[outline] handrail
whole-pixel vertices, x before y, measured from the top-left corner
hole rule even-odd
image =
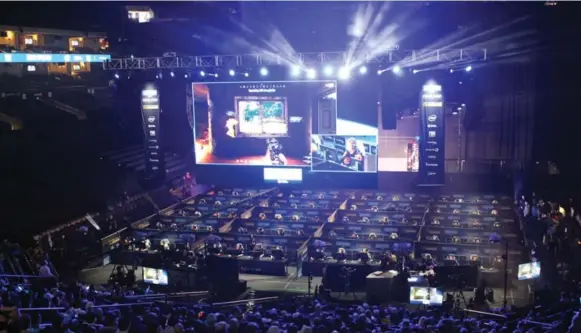
[[[135,295],[125,296],[126,299],[148,299],[152,298],[171,297],[195,296],[201,296],[208,295],[210,291],[194,291],[193,292],[189,292],[167,293],[150,294],[140,295]]]
[[[56,279],[56,277],[52,276],[48,277],[44,276],[26,275],[8,274],[0,274],[0,278],[21,278],[30,279],[34,278],[39,279]]]
[[[493,313],[474,310],[468,309],[464,309],[465,312],[471,313],[488,316],[504,319],[506,320],[508,317],[504,315],[500,314]]]
[[[425,209],[424,213],[420,222],[420,227],[418,230],[417,238],[416,241],[420,243],[421,239],[423,228],[425,224],[425,220],[427,215],[429,212],[429,210],[431,202],[428,202]]]
[[[541,326],[552,327],[552,324],[548,323],[539,322],[535,321],[527,320],[526,319],[522,321],[525,323],[527,323]]]
[[[145,302],[141,303],[129,303],[117,304],[95,305],[91,306],[91,308],[107,308],[124,307],[135,306],[152,305],[157,304],[154,302]],[[68,308],[60,307],[39,307],[37,308],[20,308],[19,311],[63,311],[67,309]]]
[[[213,306],[233,306],[247,304],[249,300],[239,300],[238,301],[234,301],[215,303],[210,304]],[[252,302],[257,303],[262,303],[272,301],[276,301],[280,298],[277,296],[273,296],[271,297],[267,297],[255,299],[252,299]]]

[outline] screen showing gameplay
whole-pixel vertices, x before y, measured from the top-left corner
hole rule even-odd
[[[318,107],[318,100],[332,94],[336,94],[336,81],[306,81],[302,82],[235,82],[213,83],[193,83],[196,147],[196,164],[258,165],[263,166],[310,166],[310,156],[311,117],[314,109]]]
[[[540,262],[530,262],[532,263],[519,264],[518,269],[517,276],[518,280],[523,280],[534,279],[540,277],[541,271],[541,267]]]
[[[194,132],[195,140],[195,159],[197,165],[225,165],[256,166],[280,168],[299,168],[307,172],[377,172],[377,136],[358,132],[337,134],[337,107],[338,103],[337,80],[312,80],[311,81],[225,82],[200,82],[192,84]]]
[[[311,168],[312,171],[341,172],[377,172],[377,136],[353,136],[331,135],[312,135],[311,140],[312,161]]]
[[[148,283],[156,285],[168,285],[168,275],[166,270],[153,268],[143,267],[143,282]]]

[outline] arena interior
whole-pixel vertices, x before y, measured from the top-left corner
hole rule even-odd
[[[7,332],[85,333],[104,332],[311,332],[492,333],[581,332],[578,310],[581,298],[581,216],[579,212],[579,153],[574,149],[579,115],[572,111],[579,104],[573,86],[579,70],[573,61],[581,49],[560,39],[577,31],[579,6],[572,3],[384,3],[232,2],[141,4],[90,3],[65,6],[38,2],[38,11],[55,10],[53,19],[19,15],[25,8],[13,2],[0,17],[0,218],[3,222],[0,262],[0,323]],[[288,19],[300,16],[303,23]]]

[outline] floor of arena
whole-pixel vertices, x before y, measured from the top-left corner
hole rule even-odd
[[[296,296],[308,294],[308,281],[307,277],[296,278],[296,268],[291,266],[288,269],[288,277],[248,274],[240,274],[240,279],[248,282],[247,286],[255,291],[264,292],[295,294]],[[114,269],[114,265],[108,265],[103,267],[83,270],[80,273],[79,279],[89,284],[102,284],[106,283]],[[526,285],[515,283],[510,283],[514,286],[508,290],[507,295],[508,304],[514,306],[526,306],[529,302],[528,289]],[[365,300],[365,293],[352,293],[348,294],[338,293],[332,293],[332,297],[338,300],[344,301]],[[497,307],[501,307],[503,302],[503,289],[499,288],[493,288],[495,301],[490,306]],[[313,277],[312,282],[312,290],[314,293],[314,288],[321,283],[321,277]],[[467,301],[474,296],[474,292],[468,291],[463,293]],[[142,270],[139,268],[135,275],[141,280]],[[448,290],[443,290],[446,292],[453,292]]]

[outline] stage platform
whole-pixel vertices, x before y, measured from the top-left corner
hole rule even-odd
[[[287,267],[289,275],[285,277],[264,275],[248,274],[240,274],[240,279],[248,281],[247,286],[261,294],[285,296],[300,296],[308,294],[308,278],[304,276],[298,279],[296,277],[296,267]],[[102,284],[107,283],[110,275],[114,268],[113,264],[108,266],[84,270],[79,273],[80,280],[90,284]],[[526,306],[528,303],[528,287],[523,284],[509,289],[507,295],[509,305],[516,306]],[[335,299],[341,301],[365,301],[366,297],[365,292],[348,294],[338,293],[332,293],[331,296]],[[495,301],[492,305],[494,307],[501,307],[503,300],[503,288],[493,288]],[[314,292],[316,286],[321,284],[321,277],[312,277],[312,292]],[[466,291],[464,294],[466,300],[474,296],[474,292]],[[135,273],[140,281],[143,274],[141,268]],[[446,289],[445,292],[453,292]]]

